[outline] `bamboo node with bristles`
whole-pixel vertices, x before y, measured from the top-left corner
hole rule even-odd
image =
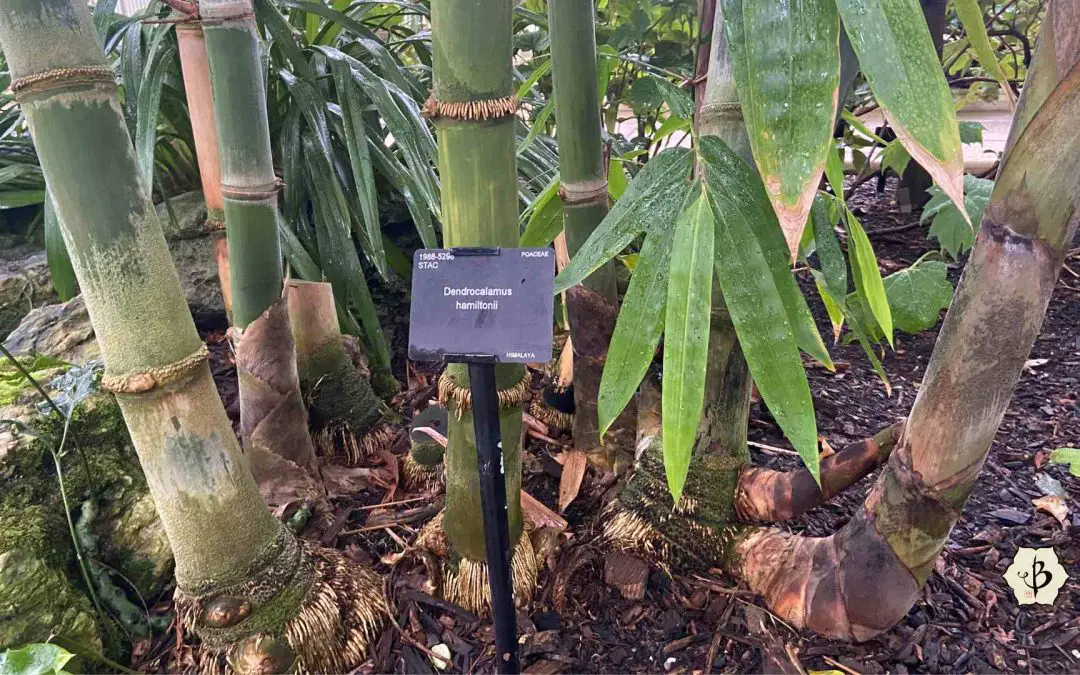
[[[283,526],[280,536],[255,561],[264,567],[252,573],[247,580],[222,588],[203,591],[202,595],[177,588],[175,598],[178,620],[187,629],[197,628],[204,646],[198,655],[198,671],[205,673],[225,673],[237,659],[259,658],[259,650],[253,641],[282,638],[295,657],[297,672],[347,672],[363,662],[376,629],[389,610],[379,577],[371,570],[358,566],[337,550],[324,548],[292,537]],[[226,626],[207,626],[207,613],[222,599],[242,600],[243,613],[236,612],[237,620]],[[299,607],[283,622],[281,614],[294,604]],[[253,649],[254,653],[246,656],[240,652]]]
[[[161,366],[138,370],[134,372],[116,375],[107,374],[102,377],[101,384],[101,389],[117,394],[137,394],[146,392],[160,386],[164,386],[180,380],[194,373],[196,369],[209,359],[209,352],[206,345],[202,344],[199,349],[195,352],[175,362]]]
[[[441,117],[459,120],[471,121],[480,121],[512,116],[517,112],[520,102],[516,95],[511,95],[499,98],[470,101],[439,101],[432,95],[423,103],[422,114],[431,119],[436,119]]]
[[[57,68],[18,78],[11,82],[10,88],[16,97],[28,91],[47,89],[58,86],[79,83],[103,83],[116,84],[116,76],[113,67],[102,65]]]
[[[574,417],[573,413],[564,412],[546,404],[539,398],[534,398],[530,406],[529,413],[535,418],[552,427],[560,429],[571,429],[573,425]]]
[[[423,527],[416,540],[415,547],[428,554],[427,560],[442,567],[441,578],[443,598],[469,611],[482,615],[490,614],[490,591],[487,562],[460,557],[454,569],[444,558],[452,552],[443,527],[445,511],[440,513]],[[532,528],[527,524],[511,554],[511,586],[515,604],[520,607],[528,604],[536,587],[539,564],[528,530]],[[430,570],[432,574],[439,574],[438,570]]]
[[[449,373],[444,372],[438,382],[438,402],[449,410],[452,403],[457,419],[461,419],[471,407],[471,392],[469,388],[458,385]],[[519,381],[513,386],[497,391],[499,409],[514,407],[522,403],[529,392],[531,376],[526,369]]]

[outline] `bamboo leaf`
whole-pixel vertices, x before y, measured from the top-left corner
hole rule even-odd
[[[635,394],[653,359],[663,330],[668,290],[669,264],[675,227],[655,229],[647,235],[632,269],[633,273],[619,313],[609,346],[602,373],[597,405],[600,436],[604,435]]]
[[[984,22],[983,14],[976,0],[954,0],[954,8],[981,66],[993,77],[997,80],[1011,108],[1015,110],[1016,102],[1016,97],[1007,77],[1003,71],[990,41]]]
[[[675,229],[668,284],[665,324],[664,377],[662,392],[664,465],[669,489],[676,505],[681,497],[703,408],[711,310],[713,269],[713,247],[716,228],[708,198],[701,186],[694,186],[691,190],[690,203],[680,216]]]
[[[793,260],[797,254],[798,247],[830,149],[837,104],[840,72],[839,21],[834,0],[792,0],[781,2],[723,0],[724,24],[753,155],[787,242]]]
[[[921,164],[963,212],[963,159],[952,95],[945,78],[919,4],[913,0],[836,0],[843,23],[858,58],[860,66],[889,124],[912,157]]]
[[[814,477],[818,478],[817,428],[809,386],[799,353],[799,348],[781,287],[797,289],[787,264],[787,250],[781,237],[779,265],[785,276],[775,274],[776,256],[767,254],[761,242],[760,230],[769,230],[780,236],[775,217],[759,179],[753,171],[716,137],[705,137],[699,141],[699,152],[705,166],[705,180],[716,223],[714,268],[751,374],[764,401]]]
[[[811,220],[818,259],[821,266],[821,280],[815,274],[815,281],[830,319],[835,340],[839,337],[844,318],[842,303],[834,302],[833,297],[843,298],[846,294],[848,285],[847,264],[833,228],[833,222],[828,213],[828,207],[823,196],[819,194],[812,207]]]
[[[51,198],[47,196],[44,205],[44,233],[46,256],[52,284],[62,302],[67,302],[79,292],[77,280],[63,239],[58,216]]]
[[[647,163],[631,183],[623,197],[614,206],[555,281],[555,292],[560,293],[582,281],[594,271],[621,251],[643,232],[660,227],[671,227],[681,210],[689,185],[688,181],[692,162],[692,154],[683,148],[672,148],[662,152]]]
[[[699,140],[700,155],[706,166],[706,182],[711,192],[733,190],[741,194],[745,216],[755,236],[758,248],[765,259],[787,316],[788,321],[800,349],[829,369],[833,369],[833,364],[804,297],[796,284],[789,265],[789,251],[775,215],[760,179],[747,164],[716,137],[708,136]]]
[[[865,302],[890,345],[893,346],[893,325],[890,307],[874,251],[862,225],[854,215],[847,211],[847,225],[849,237],[849,253],[852,258],[852,267],[856,291]]]

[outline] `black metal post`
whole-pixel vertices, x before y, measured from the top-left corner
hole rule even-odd
[[[493,620],[500,673],[516,674],[520,672],[517,650],[516,614],[512,596],[511,561],[505,480],[494,363],[468,362],[468,368],[472,401],[472,410],[478,457],[479,480]]]

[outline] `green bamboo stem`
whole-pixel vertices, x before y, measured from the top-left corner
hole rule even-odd
[[[682,500],[675,506],[664,475],[662,439],[657,435],[643,454],[634,475],[619,494],[618,502],[622,510],[609,520],[604,531],[617,548],[631,551],[665,565],[686,565],[698,568],[709,567],[726,558],[740,531],[734,507],[740,471],[749,461],[747,438],[751,377],[718,284],[714,284],[705,387],[705,402]],[[752,156],[724,37],[721,3],[716,3],[714,27],[709,54],[708,78],[697,121],[699,135],[717,135],[753,167]],[[639,419],[651,412],[642,406]]]
[[[221,175],[209,63],[206,52],[205,41],[201,24],[194,22],[177,24],[176,31],[185,90],[204,199],[207,207],[207,228],[215,238],[215,249],[218,274],[226,312],[230,319],[232,314],[232,295],[227,242],[224,233],[216,230],[224,221]]]
[[[438,142],[445,246],[517,246],[519,241],[514,116],[502,115],[485,120],[463,119],[438,113],[435,120]],[[509,99],[514,93],[512,70],[511,0],[440,0],[432,4],[434,80],[433,102],[442,110],[464,109],[477,102]],[[457,554],[475,561],[486,560],[475,440],[470,410],[460,411],[451,404],[446,465],[446,533]],[[521,471],[520,447],[521,407],[517,405],[502,408],[500,415],[511,543],[516,545],[523,529],[520,503]],[[505,364],[496,368],[497,385],[501,390],[514,386],[524,375],[523,367]],[[448,367],[448,375],[457,387],[468,388],[467,368],[458,365]]]
[[[608,185],[601,144],[600,108],[596,70],[596,51],[593,3],[574,0],[550,0],[548,4],[549,27],[561,187],[560,196],[563,202],[564,224],[568,253],[573,256],[608,213]],[[613,262],[608,261],[581,283],[587,293],[575,292],[567,295],[572,345],[574,349],[574,382],[575,414],[573,428],[575,447],[593,456],[604,456],[606,465],[614,465],[610,452],[602,452],[597,415],[599,388],[608,346],[614,329],[618,296]],[[615,431],[633,422],[633,410],[628,410],[620,419]]]
[[[278,235],[277,186],[272,159],[263,71],[251,0],[203,0],[200,4],[207,55],[209,59],[219,151],[224,213],[229,250],[229,262],[234,309],[233,324],[239,328],[245,328],[282,297],[282,259]]]
[[[118,102],[113,79],[89,74],[109,70],[85,3],[62,0],[6,0],[0,4],[0,41],[15,81],[42,76],[43,80],[22,90],[17,96],[31,127],[36,149],[60,217],[63,235],[88,307],[110,380],[157,371],[188,358],[202,348],[145,185],[140,184],[137,163]],[[177,582],[182,589],[240,577],[279,532],[279,525],[261,501],[204,361],[169,386],[117,396],[176,559]],[[82,74],[64,76],[60,69],[78,69]]]
[[[342,554],[299,542],[266,508],[224,410],[207,363],[208,353],[198,336],[124,122],[113,72],[105,59],[86,4],[69,0],[3,0],[0,4],[0,44],[11,68],[12,89],[27,118],[106,366],[101,386],[115,393],[175,557],[177,585],[175,599],[179,621],[202,638],[193,669],[220,673],[230,664],[243,672],[329,671],[346,673],[365,659],[369,640],[386,609],[377,577],[348,561]]]
[[[233,325],[240,330],[234,335],[241,404],[241,434],[258,475],[262,475],[255,450],[263,448],[317,474],[317,461],[307,426],[306,410],[301,393],[287,310],[282,295],[282,272],[278,228],[278,184],[273,170],[263,71],[251,0],[203,0],[200,5],[213,97],[233,299]]]

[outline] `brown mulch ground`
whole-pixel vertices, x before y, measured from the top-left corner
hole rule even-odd
[[[756,599],[719,573],[671,579],[656,571],[650,576],[644,600],[628,601],[602,581],[603,553],[592,544],[600,524],[596,515],[613,490],[610,480],[589,469],[580,495],[566,512],[572,534],[542,572],[534,600],[519,616],[522,663],[527,672],[774,672],[798,662],[805,670],[838,670],[851,673],[1080,672],[1080,537],[1080,480],[1045,460],[1050,449],[1080,444],[1080,332],[1080,294],[1080,282],[1066,272],[1051,302],[1047,318],[973,494],[920,600],[900,625],[874,640],[856,646],[790,630],[764,610]],[[834,448],[865,437],[908,414],[934,344],[937,329],[915,336],[897,335],[896,350],[883,358],[894,391],[889,397],[856,344],[831,348],[834,359],[847,365],[837,374],[809,367],[820,432]],[[490,624],[461,609],[422,594],[416,569],[399,566],[389,585],[396,602],[397,627],[384,629],[363,672],[434,672],[426,649],[441,643],[451,648],[453,672],[491,672],[494,666]],[[324,542],[342,548],[359,564],[371,564],[384,571],[420,527],[415,502],[379,511],[362,507],[415,496],[374,484],[367,491],[336,499],[336,531],[320,535]],[[908,265],[932,247],[922,228],[875,236],[875,232],[912,223],[917,216],[903,214],[869,182],[851,200],[869,232],[885,274]],[[1053,547],[1071,576],[1054,606],[1018,606],[1002,577],[1018,547]],[[555,504],[561,467],[552,457],[555,447],[533,440],[524,461],[524,488],[552,508]],[[863,498],[870,479],[788,525],[793,531],[824,536],[841,527]],[[212,366],[231,416],[237,417],[235,374],[227,346],[211,334]],[[1066,490],[1071,511],[1065,526],[1031,503],[1044,494],[1035,480],[1039,476],[1055,478]],[[151,670],[176,666],[175,635],[167,635],[141,647],[140,667]],[[751,416],[751,441],[786,447],[767,411],[756,403]],[[787,454],[752,450],[755,462],[776,468],[794,468],[799,460]],[[807,292],[824,336],[830,334],[824,311]],[[956,283],[961,265],[954,265],[949,277]],[[1080,273],[1080,256],[1072,257],[1071,267]]]

